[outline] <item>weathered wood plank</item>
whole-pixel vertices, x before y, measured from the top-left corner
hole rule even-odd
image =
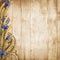
[[[30,22],[31,18],[30,14],[31,16],[30,11],[30,0],[28,0],[28,2],[25,1],[27,0],[22,0],[24,1],[21,0],[21,10],[22,14],[21,24],[21,28],[22,32],[21,30],[22,34],[22,40],[21,38],[22,42],[22,44],[23,50],[22,48],[23,52],[22,51],[23,55],[22,60],[30,60]]]
[[[60,60],[60,0],[57,0],[57,12],[58,18],[57,16],[58,22],[58,60]]]
[[[57,0],[48,0],[48,22],[49,20],[48,24],[49,30],[48,28],[49,32],[49,54],[48,52],[49,57],[48,55],[48,60],[57,60],[57,39],[58,41],[57,36],[57,28],[58,26],[56,22],[55,22],[57,18],[56,19],[57,14],[56,11],[56,7],[55,3],[56,5],[55,1]]]

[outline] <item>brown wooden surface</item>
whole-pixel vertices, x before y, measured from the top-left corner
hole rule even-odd
[[[12,2],[11,0],[11,5],[9,10],[8,13],[12,21],[13,26],[12,31],[13,35],[16,37],[17,47],[19,58],[19,60],[60,60],[60,0],[13,0]]]

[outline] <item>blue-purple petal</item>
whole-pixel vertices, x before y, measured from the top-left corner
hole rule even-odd
[[[5,19],[5,18],[3,15],[2,20],[3,23]]]
[[[10,2],[8,1],[9,2],[4,2],[5,4],[5,6],[10,6]]]
[[[9,34],[6,38],[6,40],[10,40],[10,36]]]
[[[0,51],[0,55],[6,55],[6,52],[4,51]]]
[[[8,29],[9,26],[7,25],[2,25],[3,30],[4,29]]]
[[[7,25],[10,21],[9,17],[6,21],[6,23]]]

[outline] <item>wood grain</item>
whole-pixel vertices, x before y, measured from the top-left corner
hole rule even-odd
[[[18,54],[19,56],[19,60],[60,60],[60,0],[18,0],[16,1],[12,0],[11,3],[12,3],[8,12],[8,13],[10,17],[13,21],[12,22],[13,26],[12,31],[11,31],[16,38]]]

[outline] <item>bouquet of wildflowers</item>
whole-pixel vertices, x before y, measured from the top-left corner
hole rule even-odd
[[[10,30],[12,26],[11,25],[13,24],[10,24],[10,19],[6,13],[10,5],[10,1],[6,1],[4,0],[1,5],[0,10],[0,60],[9,60],[6,58],[9,58],[11,56],[15,56],[16,60],[18,60],[17,54],[16,53],[16,49],[15,48],[16,42],[15,37],[8,31]]]

